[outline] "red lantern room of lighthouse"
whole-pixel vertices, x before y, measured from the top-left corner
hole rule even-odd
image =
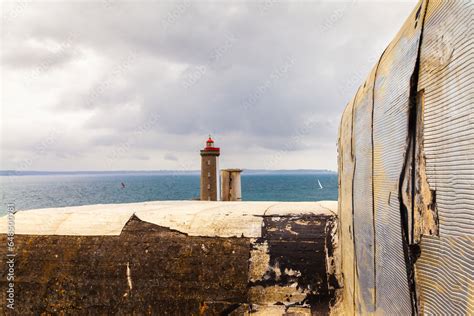
[[[200,199],[202,200],[215,201],[220,200],[220,179],[219,164],[220,148],[215,147],[214,141],[210,135],[206,143],[206,147],[200,151],[201,155],[201,168],[200,191]]]
[[[205,150],[218,151],[220,151],[220,148],[214,147],[214,141],[211,137],[210,135],[207,141],[206,140],[206,145]]]

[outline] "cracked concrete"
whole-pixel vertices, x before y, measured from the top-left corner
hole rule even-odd
[[[126,315],[130,314],[243,315],[250,313],[293,315],[329,314],[334,306],[339,287],[334,266],[336,222],[335,202],[291,203],[269,202],[256,203],[190,202],[151,202],[114,205],[100,205],[18,212],[16,222],[19,233],[15,236],[17,257],[22,264],[16,270],[18,313],[27,314],[35,313],[81,315],[85,313]],[[6,270],[0,270],[0,287],[4,286]],[[0,243],[7,237],[0,233]],[[1,257],[6,249],[0,249]]]

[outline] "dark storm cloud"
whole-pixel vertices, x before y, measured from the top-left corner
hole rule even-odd
[[[6,48],[1,61],[12,73],[21,68],[27,73],[45,63],[47,71],[62,77],[53,88],[56,98],[44,113],[69,120],[76,113],[86,113],[71,135],[69,146],[81,139],[81,149],[86,141],[93,155],[95,147],[119,147],[131,139],[137,148],[162,151],[161,157],[168,161],[176,161],[176,156],[167,152],[180,140],[181,146],[198,142],[210,132],[217,135],[228,148],[246,147],[250,138],[253,147],[277,152],[285,143],[287,151],[333,146],[336,141],[339,118],[344,107],[390,40],[397,31],[415,3],[333,2],[173,2],[151,1],[127,2],[109,0],[94,2],[26,2],[21,11],[11,11],[15,4],[11,2],[8,12],[16,12],[14,18],[9,18],[3,38]],[[49,85],[45,78],[29,76],[33,86]],[[326,158],[309,159],[315,169]],[[328,155],[335,169],[335,148]],[[157,118],[153,124],[149,124],[150,118]],[[189,147],[189,153],[197,148]]]

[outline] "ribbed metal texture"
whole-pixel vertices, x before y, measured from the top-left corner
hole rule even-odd
[[[427,315],[474,315],[474,62],[474,1],[423,0],[416,8],[385,52],[367,80],[360,88],[344,112],[339,133],[339,159],[340,191],[339,208],[341,224],[342,271],[344,276],[344,300],[347,313],[363,314],[410,315],[414,309],[410,295],[416,291],[418,312]],[[416,244],[420,240],[421,254],[415,264],[414,287],[407,272],[411,270]],[[405,192],[402,199],[399,192]]]
[[[430,315],[474,315],[474,145],[474,51],[473,26],[474,1],[450,1],[430,0],[427,9],[420,60],[420,73],[418,90],[424,89],[425,100],[423,145],[426,158],[426,172],[430,189],[436,191],[436,203],[439,219],[439,236],[423,236],[421,242],[421,255],[416,264],[416,276],[422,313]]]
[[[384,53],[380,61],[376,76],[376,87],[374,93],[374,118],[373,127],[374,149],[374,201],[375,207],[376,271],[376,292],[377,310],[389,315],[410,315],[412,311],[403,244],[400,199],[399,193],[400,177],[403,171],[404,163],[408,148],[408,136],[410,80],[414,72],[417,59],[424,11],[423,3],[420,3],[409,17],[395,38]]]
[[[344,310],[353,315],[354,309],[355,264],[353,232],[352,193],[352,183],[354,170],[354,166],[352,154],[352,110],[354,99],[352,99],[346,108],[342,116],[339,132],[338,149],[339,188],[338,216],[340,220],[339,233],[339,241],[341,249],[341,268],[343,272],[344,281],[343,292],[343,298]]]
[[[360,87],[355,99],[353,110],[353,151],[356,158],[353,182],[354,216],[354,231],[357,275],[355,308],[358,313],[363,314],[369,313],[375,311],[375,276],[374,257],[375,253],[374,244],[374,228],[372,182],[372,126],[373,92],[376,67],[374,67],[368,80]]]

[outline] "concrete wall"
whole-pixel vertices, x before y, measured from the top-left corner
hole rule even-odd
[[[336,202],[308,203],[254,202],[148,202],[131,204],[99,205],[18,212],[15,216],[15,310],[13,314],[4,304],[0,305],[1,314],[29,315],[40,314],[93,315],[238,315],[327,315],[338,301],[339,273],[337,267]],[[3,261],[0,267],[0,289],[6,289],[7,267]],[[7,219],[0,219],[0,243],[6,244]],[[0,258],[6,258],[5,247],[0,247]],[[1,290],[0,299],[4,303],[6,292]]]
[[[339,134],[339,173],[340,193],[339,198],[340,234],[344,280],[344,302],[346,310],[357,314],[474,314],[474,294],[472,287],[474,248],[474,170],[471,165],[474,158],[474,131],[473,56],[474,42],[472,21],[474,3],[470,1],[430,1],[420,1],[397,35],[384,52],[368,77],[346,108],[342,117]]]

